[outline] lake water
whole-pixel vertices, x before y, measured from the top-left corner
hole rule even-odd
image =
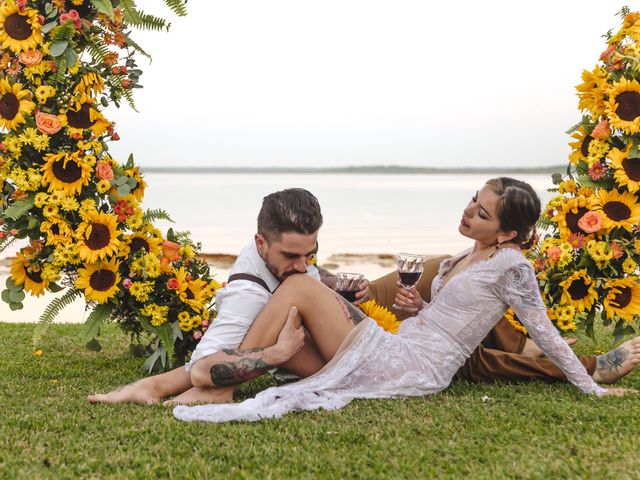
[[[175,228],[191,230],[193,239],[203,243],[203,252],[218,253],[237,253],[255,232],[257,214],[263,197],[271,192],[292,187],[303,187],[317,196],[323,210],[324,224],[320,233],[320,260],[334,253],[393,253],[405,251],[429,254],[454,253],[469,246],[470,242],[457,232],[463,209],[475,191],[481,187],[489,176],[485,174],[357,175],[335,174],[180,174],[154,173],[145,175],[148,185],[145,197],[146,208],[162,208],[168,211],[176,222]],[[544,202],[552,196],[545,190],[552,185],[548,174],[519,175],[534,187]]]

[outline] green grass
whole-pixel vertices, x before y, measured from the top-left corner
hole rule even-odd
[[[356,401],[341,411],[291,414],[280,420],[218,425],[175,421],[169,408],[161,406],[91,405],[86,402],[88,392],[104,391],[138,378],[142,361],[129,356],[127,338],[114,326],[105,329],[101,338],[104,349],[99,353],[86,351],[78,338],[80,325],[54,325],[48,333],[42,358],[34,357],[31,346],[32,324],[0,324],[0,478],[311,478],[426,478],[637,478],[640,465],[638,449],[639,397],[597,399],[582,395],[568,384],[472,385],[458,382],[444,393],[433,397],[391,400]],[[246,398],[270,382],[262,379],[245,386],[240,395]],[[635,372],[621,382],[622,386],[640,388],[640,374]],[[582,349],[604,346],[582,341]]]

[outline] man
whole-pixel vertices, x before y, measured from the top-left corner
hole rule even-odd
[[[539,347],[530,339],[515,330],[503,317],[471,355],[457,373],[456,378],[471,381],[504,381],[535,380],[550,381],[567,380],[561,370],[550,360],[543,356]],[[637,362],[632,354],[640,345],[640,336],[623,343],[615,349],[603,355],[582,355],[578,357],[594,380],[599,383],[614,383],[634,369]],[[393,272],[372,282],[369,286],[369,295],[381,305],[390,307],[398,290],[397,286],[398,278],[397,272]],[[437,273],[440,263],[446,256],[426,260],[423,273],[417,285],[417,291],[426,302],[430,301],[431,282]]]
[[[270,194],[264,198],[257,222],[257,233],[252,241],[240,253],[231,271],[228,284],[216,293],[217,316],[197,346],[188,364],[165,373],[146,378],[106,394],[95,394],[88,397],[89,402],[119,403],[124,402],[148,404],[157,403],[164,398],[176,396],[170,401],[174,403],[215,402],[231,402],[235,386],[214,387],[209,377],[210,358],[214,353],[237,349],[254,320],[269,300],[273,292],[286,277],[299,273],[321,280],[318,268],[309,265],[310,259],[314,257],[318,249],[317,236],[323,220],[318,200],[308,191],[301,189],[289,189]],[[308,376],[321,368],[313,342],[309,339],[297,356],[297,364],[289,368],[298,376]],[[368,282],[363,282],[357,296],[358,300],[365,299]],[[330,275],[323,280],[330,286],[335,280]],[[235,384],[252,377],[236,378]]]

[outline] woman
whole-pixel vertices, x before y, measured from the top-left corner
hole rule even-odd
[[[372,319],[360,320],[359,314],[336,294],[319,283],[299,275],[286,279],[251,328],[241,348],[258,347],[239,351],[221,353],[220,362],[208,371],[214,384],[224,386],[232,382],[239,369],[251,365],[259,365],[257,372],[276,365],[295,365],[295,355],[302,345],[303,330],[294,327],[294,319],[299,314],[316,347],[319,364],[327,363],[318,373],[297,383],[271,388],[242,403],[175,408],[174,415],[180,419],[218,422],[279,417],[290,411],[341,408],[355,398],[377,398],[426,395],[441,391],[448,386],[457,370],[509,307],[513,308],[533,339],[562,370],[570,381],[585,393],[599,395],[623,395],[624,389],[604,389],[596,384],[548,319],[533,268],[520,249],[533,241],[535,223],[540,213],[540,201],[529,184],[503,177],[491,180],[472,198],[465,210],[459,226],[460,233],[475,241],[473,248],[442,262],[432,285],[432,301],[428,304],[406,290],[398,294],[397,301],[412,304],[420,308],[419,313],[403,322],[397,334],[393,335],[380,329]],[[252,374],[245,369],[240,375],[243,379]]]

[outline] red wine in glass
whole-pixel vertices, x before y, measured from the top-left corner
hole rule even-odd
[[[418,255],[401,253],[397,257],[397,268],[400,282],[405,289],[410,289],[417,284],[423,272],[424,266],[424,257]],[[413,307],[398,305],[394,303],[393,308],[416,313],[417,309]]]
[[[337,273],[336,288],[336,292],[348,301],[352,303],[356,301],[356,295],[360,288],[360,284],[363,279],[363,275],[358,273],[351,273],[341,272]]]

